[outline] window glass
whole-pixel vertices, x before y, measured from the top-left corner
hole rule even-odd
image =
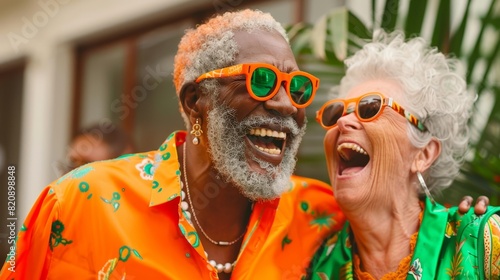
[[[84,58],[82,84],[82,93],[80,103],[80,128],[102,122],[104,118],[109,119],[116,123],[121,123],[129,112],[129,108],[125,104],[122,99],[124,87],[125,59],[125,44],[121,43],[118,43],[89,52]]]
[[[169,134],[175,130],[185,130],[185,126],[179,111],[179,105],[173,82],[173,69],[174,57],[177,51],[177,46],[181,38],[184,34],[184,30],[192,26],[189,22],[185,22],[176,26],[171,26],[159,29],[147,34],[138,41],[138,59],[136,72],[137,76],[137,85],[134,87],[132,97],[136,100],[137,104],[135,111],[134,127],[133,136],[138,150],[143,151],[157,149]]]

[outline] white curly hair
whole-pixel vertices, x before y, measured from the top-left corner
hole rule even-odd
[[[413,145],[417,147],[424,147],[433,136],[441,142],[441,153],[424,177],[430,190],[436,192],[448,188],[458,173],[468,147],[469,139],[468,121],[471,114],[476,95],[467,89],[463,71],[458,60],[447,56],[430,46],[423,38],[417,37],[406,40],[404,35],[400,30],[390,33],[380,30],[374,32],[373,39],[351,57],[344,62],[347,67],[346,74],[337,88],[332,91],[341,97],[346,95],[351,88],[360,83],[374,79],[390,79],[397,82],[404,89],[405,101],[405,109],[416,115],[427,128],[429,132],[421,132],[412,125],[408,125],[408,136]]]

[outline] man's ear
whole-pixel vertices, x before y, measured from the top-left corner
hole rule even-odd
[[[433,136],[428,144],[420,151],[418,153],[415,157],[411,167],[411,171],[415,173],[418,171],[422,173],[428,169],[434,162],[440,154],[441,150],[441,142],[435,138]]]
[[[180,104],[183,110],[188,117],[193,115],[198,116],[200,115],[199,105],[198,102],[201,96],[201,94],[197,83],[192,82],[188,82],[183,85],[181,89],[179,94],[179,98]]]

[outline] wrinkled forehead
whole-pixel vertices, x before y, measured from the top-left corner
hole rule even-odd
[[[267,63],[275,66],[282,71],[290,72],[299,69],[294,56],[294,55],[288,42],[279,32],[272,30],[259,29],[248,32],[250,31],[240,30],[235,32],[234,37],[238,50],[235,59],[235,64],[242,63]]]
[[[343,98],[348,99],[355,98],[370,92],[376,92],[380,93],[386,97],[391,97],[395,100],[402,105],[404,105],[405,96],[403,87],[397,82],[393,80],[387,79],[373,79],[355,84],[353,87],[346,91],[344,96],[339,96],[339,98]]]

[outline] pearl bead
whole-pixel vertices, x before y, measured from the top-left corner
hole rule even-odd
[[[189,208],[189,206],[187,202],[185,201],[181,201],[181,209],[185,211]]]
[[[217,270],[217,273],[231,273],[233,269],[233,264],[229,263],[222,264],[218,264],[215,260],[209,260],[208,263],[210,266]],[[183,200],[186,198],[186,193],[181,189],[181,199],[180,206],[183,211],[182,212],[185,216],[187,221],[193,226],[191,219],[192,215],[189,210],[190,204]],[[237,239],[231,242],[221,241],[214,241],[209,238],[205,235],[213,244],[226,246],[231,245],[244,236],[244,234]],[[197,136],[193,140],[194,143],[196,139],[196,144],[199,144]],[[180,180],[181,188],[184,188],[184,184]],[[208,261],[208,254],[205,250],[205,256]],[[188,196],[189,200],[189,192],[187,192]],[[185,152],[185,145],[184,147],[184,154]],[[186,185],[188,189],[188,184],[186,184]],[[184,167],[183,166],[185,172],[185,166]]]
[[[233,269],[233,264],[229,263],[222,264],[218,264],[215,260],[211,260],[207,262],[218,271],[216,272],[219,273],[223,272],[227,273],[231,273]],[[208,259],[208,254],[205,250],[205,255]]]
[[[225,273],[229,273],[231,272],[233,267],[232,268],[232,264],[228,263],[227,262],[224,266],[224,271]]]

